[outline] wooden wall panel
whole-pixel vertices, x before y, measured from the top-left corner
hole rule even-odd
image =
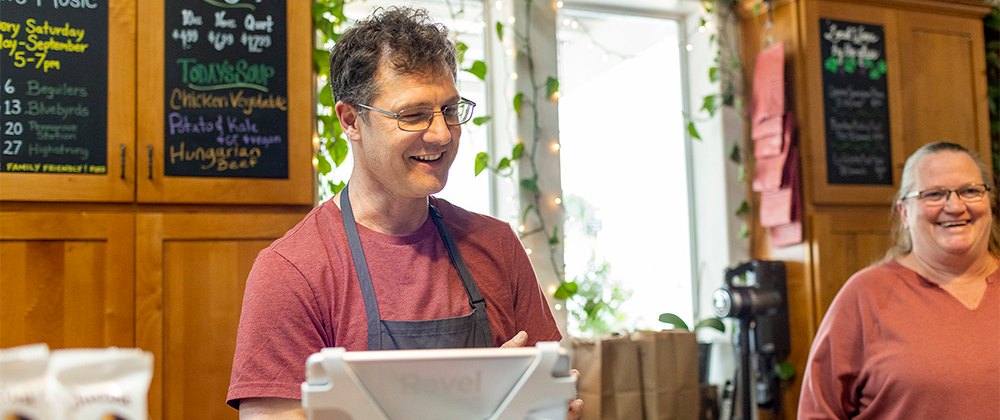
[[[849,209],[819,209],[813,217],[812,230],[815,244],[814,251],[814,268],[816,282],[813,286],[815,293],[815,320],[821,320],[836,294],[847,280],[856,272],[880,260],[890,246],[891,218],[889,209],[867,208],[858,207]]]
[[[56,213],[18,213],[2,212],[0,219],[0,299],[0,347],[6,347],[45,342],[52,348],[121,346],[128,347],[134,346],[133,289],[134,218],[129,214]]]
[[[137,247],[137,346],[152,352],[155,358],[154,377],[150,394],[150,418],[155,420],[196,418],[237,419],[239,414],[225,403],[245,282],[256,254],[301,220],[301,214],[142,214],[137,217],[137,233],[142,239]]]

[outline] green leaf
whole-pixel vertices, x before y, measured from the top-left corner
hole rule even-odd
[[[326,84],[320,91],[317,98],[319,103],[324,106],[328,107],[332,107],[335,105],[333,97],[330,86]]]
[[[519,160],[523,155],[524,148],[524,144],[520,142],[513,147],[512,152],[511,160]]]
[[[688,123],[687,130],[690,136],[698,140],[702,140],[693,121],[692,121]]]
[[[330,55],[329,51],[321,49],[313,49],[313,58],[314,70],[319,74],[329,74],[329,61]]]
[[[463,69],[463,70],[476,76],[481,80],[485,80],[485,78],[487,71],[487,67],[485,63],[478,60],[473,63],[471,67],[467,69]]]
[[[725,326],[722,321],[717,318],[710,318],[699,321],[694,328],[696,331],[701,328],[712,328],[717,330],[720,332],[725,333]]]
[[[469,47],[465,43],[461,42],[456,42],[456,54],[457,62],[460,63],[464,61],[464,54],[468,51]]]
[[[526,222],[528,214],[533,208],[533,204],[529,204],[525,209],[522,214],[521,221],[522,224]]]
[[[796,373],[796,367],[787,361],[784,361],[775,366],[774,370],[779,379],[783,380],[783,381],[792,379]]]
[[[709,70],[709,78],[710,82],[714,83],[718,81],[720,77],[719,74],[719,68],[717,67],[710,67]]]
[[[498,38],[501,43],[503,42],[504,32],[504,26],[501,22],[497,22],[496,25],[496,30]]]
[[[729,155],[729,159],[733,162],[738,164],[742,162],[740,148],[738,143],[733,142]]]
[[[708,95],[703,98],[703,106],[699,109],[706,111],[710,116],[714,116],[716,110],[715,103],[716,99],[716,95]]]
[[[520,116],[523,99],[523,93],[519,92],[514,96],[513,101],[513,105],[515,112],[517,116]]]
[[[348,144],[347,140],[338,137],[333,140],[332,148],[328,146],[328,151],[333,159],[335,166],[339,167],[343,162],[348,154]]]
[[[560,241],[558,233],[558,226],[553,227],[553,235],[548,239],[548,243],[551,245],[556,245],[560,243]]]
[[[557,79],[549,76],[546,82],[546,97],[551,97],[558,91],[559,87],[559,83]]]
[[[744,239],[749,237],[749,232],[747,224],[745,222],[741,224],[740,232],[739,233],[739,237]]]
[[[487,168],[489,160],[489,155],[485,152],[479,152],[475,159],[475,176],[478,176],[483,170]]]
[[[659,316],[658,321],[669,324],[675,329],[679,329],[687,331],[690,331],[690,329],[686,323],[678,316],[672,313],[664,313]]]
[[[745,165],[741,164],[737,166],[738,176],[738,181],[742,183],[746,181],[746,169]]]
[[[578,289],[578,285],[574,282],[564,282],[555,290],[553,297],[556,299],[566,299],[573,296],[577,293]]]
[[[477,117],[472,120],[473,124],[477,126],[481,126],[487,122],[491,120],[491,116],[483,116],[481,117]]]
[[[744,215],[749,213],[750,209],[747,201],[743,200],[737,209],[735,213],[738,216]]]
[[[520,179],[520,187],[524,189],[534,193],[538,193],[537,179],[534,177],[532,178]]]
[[[346,183],[344,181],[340,181],[338,184],[334,184],[330,182],[331,189],[334,195],[338,193],[346,187]]]
[[[332,171],[332,166],[328,159],[324,155],[317,154],[317,162],[318,160],[317,171],[321,174],[326,175]]]
[[[506,169],[510,167],[510,161],[509,159],[505,157],[506,158],[502,158],[500,162],[498,163],[496,171],[500,171]]]

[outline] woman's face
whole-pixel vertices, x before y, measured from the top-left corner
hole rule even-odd
[[[898,204],[901,217],[911,236],[914,255],[927,261],[944,263],[957,257],[985,257],[988,252],[990,228],[993,221],[988,193],[980,200],[969,203],[962,200],[956,193],[951,192],[944,204],[932,205],[917,197],[910,198]],[[942,151],[923,158],[917,167],[913,191],[920,191],[936,188],[955,190],[973,183],[984,183],[975,161],[966,153],[951,151]]]

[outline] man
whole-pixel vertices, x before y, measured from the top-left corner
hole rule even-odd
[[[430,23],[425,11],[392,7],[355,26],[341,37],[331,53],[331,89],[337,101],[335,110],[346,136],[352,142],[354,165],[348,188],[312,211],[297,226],[258,255],[247,282],[227,403],[239,409],[241,418],[305,418],[300,402],[306,357],[324,347],[345,347],[348,351],[417,348],[523,346],[561,338],[524,249],[506,222],[466,211],[430,195],[442,190],[457,153],[462,124],[470,119],[474,104],[460,96],[455,85],[457,70],[454,48],[444,27]],[[582,402],[578,400],[570,404],[569,418],[579,418]]]

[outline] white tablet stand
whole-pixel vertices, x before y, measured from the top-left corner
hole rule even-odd
[[[576,377],[569,375],[569,358],[557,342],[538,342],[534,348],[499,349],[454,349],[346,352],[344,348],[325,348],[309,357],[306,364],[306,381],[302,383],[302,403],[310,420],[417,420],[421,419],[502,420],[565,420],[569,401],[574,398]]]

